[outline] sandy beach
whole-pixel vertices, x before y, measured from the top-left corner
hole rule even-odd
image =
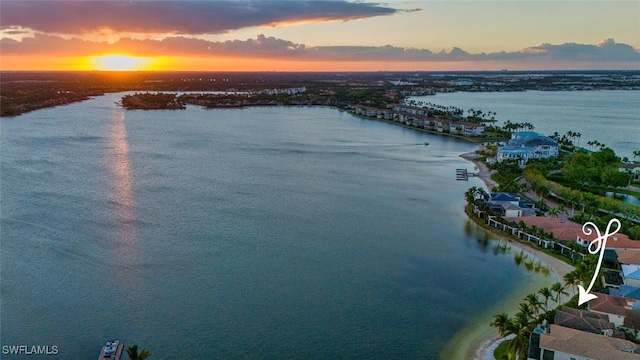
[[[477,331],[471,342],[461,345],[465,348],[464,355],[464,359],[485,360],[494,360],[493,352],[499,343],[505,340],[499,336],[496,330],[487,326],[486,330]],[[563,279],[566,274],[573,270],[573,266],[566,263],[543,252],[537,250],[525,243],[509,239],[505,236],[500,236],[501,240],[507,242],[511,248],[517,252],[523,251],[527,255],[529,259],[539,260],[542,264],[550,269],[550,273],[556,281],[563,283]],[[478,154],[472,153],[461,154],[461,157],[475,164],[479,172],[478,176],[485,184],[489,190],[498,184],[490,178],[491,172],[484,163],[476,160]],[[506,308],[501,311],[513,314],[517,309],[512,309]],[[563,302],[568,300],[569,296],[565,296],[559,300]],[[521,293],[523,298],[528,293]]]

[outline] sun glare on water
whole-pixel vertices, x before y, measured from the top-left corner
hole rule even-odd
[[[93,69],[97,70],[114,71],[130,71],[149,70],[155,61],[155,58],[144,57],[140,57],[125,55],[106,55],[102,56],[95,56],[90,58],[90,62]]]

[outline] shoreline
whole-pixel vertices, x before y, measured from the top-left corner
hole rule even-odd
[[[460,334],[461,340],[468,340],[458,344],[462,347],[460,354],[464,354],[464,359],[485,360],[494,360],[493,352],[498,344],[505,340],[498,334],[496,329],[489,327],[487,322],[486,326],[475,324],[476,329],[469,334],[464,334],[465,330],[471,329],[471,325],[464,327],[466,328],[452,339],[456,339]],[[551,277],[555,278],[555,282],[563,282],[564,275],[573,270],[573,266],[543,252],[529,246],[525,243],[511,239],[498,233],[490,232],[498,238],[495,241],[505,242],[516,251],[523,251],[529,258],[540,262],[549,268]],[[478,178],[482,180],[485,185],[489,190],[498,184],[490,178],[492,172],[487,167],[483,162],[476,160],[479,157],[474,152],[470,153],[461,154],[460,157],[473,163],[479,170]],[[523,299],[529,292],[518,293],[523,289],[520,288],[512,295]],[[512,313],[517,311],[517,307],[502,310],[505,312]],[[569,297],[565,296],[561,301],[562,303],[567,301]],[[506,302],[512,299],[507,299]]]
[[[493,315],[498,313],[505,312],[513,316],[518,310],[518,305],[526,295],[535,292],[544,286],[550,286],[557,281],[563,283],[564,275],[573,270],[573,266],[542,252],[538,251],[523,243],[509,239],[496,233],[491,232],[495,237],[494,242],[506,244],[511,248],[511,256],[522,251],[534,262],[540,261],[542,265],[549,268],[549,275],[542,279],[538,279],[532,282],[522,284],[513,290],[508,297],[502,299],[493,307],[478,315],[451,339],[441,354],[445,354],[450,358],[457,358],[471,360],[494,360],[493,351],[498,344],[505,340],[498,334],[496,329],[488,325]],[[564,295],[560,302],[565,302],[570,298]],[[555,301],[549,301],[550,307],[554,306]]]
[[[454,134],[446,132],[442,132],[435,130],[431,130],[412,126],[402,123],[391,120],[374,117],[371,117],[363,115],[359,115],[344,109],[342,109],[336,106],[328,106],[334,108],[342,112],[346,112],[356,117],[366,120],[370,120],[382,122],[403,127],[404,128],[411,129],[413,130],[436,135],[440,135],[459,139],[478,144],[489,141],[502,141],[507,140],[500,138],[474,138],[458,134]],[[467,153],[470,154],[476,154],[474,153]]]

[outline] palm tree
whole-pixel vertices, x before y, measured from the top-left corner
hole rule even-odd
[[[520,220],[517,225],[519,230],[518,237],[522,238],[522,232],[526,232],[527,225],[526,224],[523,220]]]
[[[480,187],[481,188],[477,188],[477,195],[481,197],[483,200],[487,200],[489,198],[489,194],[487,193],[485,189]]]
[[[553,298],[553,294],[551,290],[547,287],[543,287],[537,292],[542,295],[545,301],[544,303],[545,307],[545,311],[548,311],[548,300],[551,298]]]
[[[496,327],[500,335],[500,336],[504,337],[508,335],[507,331],[509,330],[509,326],[511,321],[507,313],[501,313],[497,315],[494,315],[494,319],[489,325],[493,327]]]
[[[530,293],[532,294],[528,294],[525,298],[525,301],[529,304],[534,311],[534,315],[538,313],[538,311],[542,309],[541,308],[542,302],[538,299],[536,294],[534,293]]]
[[[515,319],[526,327],[530,325],[530,320],[534,319],[535,313],[535,309],[529,302],[519,303],[519,312],[515,315]],[[535,294],[529,294],[532,295],[535,297]]]
[[[510,332],[515,335],[515,336],[508,345],[508,350],[513,353],[521,359],[524,359],[528,348],[529,337],[532,329],[536,322],[534,316],[534,312],[531,306],[527,303],[521,303],[519,307],[519,312],[514,317],[512,321]]]
[[[130,360],[143,360],[148,358],[152,356],[151,352],[145,348],[143,348],[139,353],[138,350],[138,346],[137,344],[133,344],[126,349],[126,351],[128,355]]]
[[[563,295],[568,295],[568,294],[565,290],[564,292],[564,287],[560,282],[556,282],[556,283],[552,285],[551,290],[552,291],[556,293],[556,297],[555,300],[558,306],[560,305],[560,296]]]
[[[474,186],[470,188],[464,193],[465,197],[466,200],[468,204],[472,204],[474,201],[475,200],[478,189],[478,188]]]
[[[575,286],[578,285],[579,281],[580,281],[578,273],[574,271],[568,272],[570,273],[565,274],[564,279],[565,283],[567,286],[571,286],[573,290],[573,296],[575,296]]]
[[[557,208],[553,207],[551,207],[548,212],[547,214],[552,217],[554,217],[558,218],[559,214],[559,210]]]

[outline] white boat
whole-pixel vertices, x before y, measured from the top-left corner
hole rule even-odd
[[[109,357],[115,354],[118,348],[119,342],[118,340],[111,340],[106,343],[104,350],[104,355],[105,357]]]

